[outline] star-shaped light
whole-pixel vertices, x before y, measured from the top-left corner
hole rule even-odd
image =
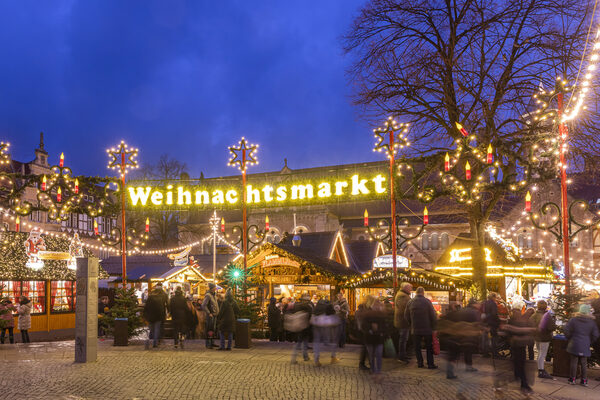
[[[389,159],[392,155],[396,155],[398,150],[408,146],[411,144],[407,139],[406,134],[408,131],[409,124],[405,123],[398,124],[391,116],[385,122],[383,126],[373,130],[377,142],[373,150],[380,152],[384,151]],[[394,136],[391,144],[389,138],[390,132],[392,132]]]
[[[121,172],[121,175],[125,175],[128,170],[131,169],[138,168],[138,163],[136,159],[138,152],[138,148],[131,148],[122,140],[117,148],[106,149],[109,156],[109,161],[108,168],[111,169],[116,170]]]
[[[0,165],[4,165],[9,163],[10,161],[10,154],[9,156],[8,151],[10,144],[7,142],[0,142]]]
[[[248,166],[259,164],[258,163],[256,156],[258,145],[253,145],[248,143],[243,136],[237,146],[230,146],[229,150],[231,154],[231,157],[228,163],[229,166],[237,166],[242,172],[246,171]]]

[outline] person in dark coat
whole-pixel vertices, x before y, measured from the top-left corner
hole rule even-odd
[[[383,345],[388,333],[387,318],[383,303],[378,300],[372,301],[368,299],[368,303],[372,303],[371,308],[364,313],[361,324],[364,337],[364,341],[366,346],[372,373],[377,375],[381,373],[382,360],[383,354]]]
[[[280,335],[280,331],[282,323],[282,313],[280,309],[277,305],[276,297],[271,297],[270,302],[267,309],[268,321],[270,332],[270,341],[278,341]]]
[[[234,332],[237,317],[240,313],[239,307],[233,296],[231,289],[229,288],[226,293],[225,298],[221,304],[217,318],[217,327],[219,331],[220,339],[220,346],[218,350],[231,350],[233,338],[233,330]],[[225,348],[225,337],[229,338],[227,348]]]
[[[400,289],[396,295],[395,300],[394,321],[394,325],[398,332],[399,337],[398,350],[398,360],[408,363],[409,359],[407,353],[407,344],[409,337],[409,331],[410,325],[405,316],[406,307],[411,299],[410,295],[412,291],[412,286],[409,282],[404,282],[400,285]]]
[[[498,331],[500,324],[500,320],[498,312],[498,306],[496,302],[498,295],[493,292],[489,293],[486,301],[484,302],[482,311],[484,315],[483,317],[483,321],[488,331],[484,334],[484,354],[496,357],[498,356],[498,349],[497,345],[498,341]],[[490,336],[491,340],[488,340],[488,332]]]
[[[173,326],[174,347],[177,348],[179,343],[180,336],[184,335],[187,329],[186,324],[188,308],[187,306],[187,302],[183,294],[182,288],[178,286],[175,291],[170,301],[170,310]],[[181,345],[183,349],[183,341]]]
[[[366,302],[362,302],[364,303],[359,304],[357,311],[355,313],[355,317],[356,331],[359,336],[358,338],[361,344],[361,348],[359,360],[359,370],[369,370],[370,368],[366,366],[367,353],[367,349],[364,340],[364,336],[362,331],[362,327],[363,319],[367,310]]]
[[[168,305],[166,293],[162,289],[162,285],[158,285],[150,293],[144,308],[144,317],[150,326],[150,336],[153,340],[153,347],[157,347],[160,338],[161,326],[166,317],[166,313],[168,309]]]
[[[424,287],[419,287],[416,291],[416,295],[408,304],[405,311],[405,318],[409,321],[414,341],[414,348],[419,368],[424,368],[424,363],[421,348],[422,342],[425,341],[428,369],[434,369],[438,366],[434,364],[433,349],[433,332],[435,329],[437,318],[435,310],[430,300],[424,296]]]
[[[591,304],[591,305],[593,309],[593,315],[595,319],[596,324],[600,332],[600,298],[596,298],[598,299],[593,300]],[[593,346],[596,358],[600,358],[600,338],[599,338],[594,342]],[[595,380],[600,381],[600,377],[596,377]]]
[[[538,355],[538,377],[546,379],[554,379],[545,369],[545,360],[555,327],[554,319],[547,308],[547,302],[543,300],[539,300],[537,303],[537,310],[530,318],[532,325],[537,329],[534,337]]]
[[[568,340],[567,351],[570,355],[570,373],[569,384],[575,384],[578,362],[581,366],[581,379],[580,384],[584,386],[588,386],[587,373],[587,358],[591,356],[590,346],[600,337],[600,332],[593,315],[591,313],[591,306],[587,304],[582,304],[579,308],[579,312],[569,320],[564,330]]]
[[[216,346],[213,342],[216,331],[216,322],[217,316],[219,312],[219,306],[218,301],[216,297],[216,284],[212,282],[208,282],[208,290],[205,294],[204,299],[202,303],[202,308],[205,313],[206,317],[205,321],[206,329],[206,343],[205,341],[206,348],[212,348]]]
[[[293,351],[291,361],[292,364],[297,363],[296,358],[298,351],[302,348],[304,361],[309,361],[310,359],[308,355],[308,344],[311,328],[309,321],[312,311],[312,304],[308,295],[309,294],[303,294],[299,302],[289,303],[286,312],[293,313],[305,313],[306,323],[305,322],[306,328],[297,333],[296,340]]]
[[[521,391],[531,394],[532,390],[528,383],[525,371],[526,355],[527,346],[533,343],[533,337],[535,330],[530,321],[529,317],[521,313],[524,304],[520,302],[515,302],[512,307],[512,313],[507,325],[503,325],[502,329],[508,333],[510,337],[510,346],[514,369],[514,373],[516,378],[520,379],[521,383]]]

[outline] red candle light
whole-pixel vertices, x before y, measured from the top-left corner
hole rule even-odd
[[[468,132],[466,130],[460,123],[456,122],[456,126],[457,128],[464,137],[466,137],[468,136]]]
[[[59,167],[64,167],[64,153],[61,153],[59,163]]]
[[[225,232],[225,221],[223,217],[221,220],[221,232]]]
[[[62,191],[60,187],[59,187],[57,191],[57,202],[61,202],[62,198]]]
[[[269,218],[267,215],[265,218],[265,231],[268,231],[270,226],[269,222]]]
[[[20,219],[18,215],[15,221],[15,230],[16,232],[20,232]]]
[[[79,182],[77,178],[76,178],[75,182],[74,193],[77,194],[78,194],[79,188]]]
[[[148,217],[147,216],[145,223],[145,232],[147,233],[149,232],[150,222]]]
[[[448,153],[446,153],[444,161],[444,166],[445,172],[448,172],[450,168],[450,158]]]
[[[427,225],[429,222],[429,218],[428,211],[427,207],[425,207],[423,213],[423,221],[424,225]]]
[[[527,191],[525,198],[525,211],[527,212],[531,212],[531,195],[529,191]]]
[[[369,224],[369,219],[368,212],[365,208],[364,215],[364,225],[366,228]]]
[[[41,187],[42,192],[43,191],[45,191],[47,186],[47,179],[45,175],[43,175]]]
[[[491,145],[492,144],[489,144],[487,150],[487,164],[492,164],[493,160],[493,149]]]
[[[94,230],[94,234],[97,235],[99,234],[98,225],[97,221],[95,219],[94,222],[93,226]]]
[[[471,167],[469,162],[467,161],[465,165],[465,170],[466,180],[470,180],[471,178]]]

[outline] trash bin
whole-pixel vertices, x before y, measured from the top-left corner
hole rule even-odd
[[[114,341],[113,346],[128,346],[128,318],[115,318],[114,327]]]
[[[566,350],[568,342],[565,336],[561,335],[555,335],[552,340],[553,364],[553,370],[552,375],[560,377],[569,377],[570,371],[570,359],[569,355]]]
[[[251,347],[251,338],[250,319],[237,319],[236,323],[235,338],[235,348],[242,348],[247,349]]]

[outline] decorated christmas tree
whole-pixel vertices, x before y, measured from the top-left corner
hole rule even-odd
[[[109,313],[105,314],[99,321],[107,330],[111,335],[114,329],[115,318],[128,318],[128,337],[132,337],[139,333],[144,323],[141,316],[141,312],[135,292],[135,288],[127,289],[116,288],[115,305],[111,308]]]

